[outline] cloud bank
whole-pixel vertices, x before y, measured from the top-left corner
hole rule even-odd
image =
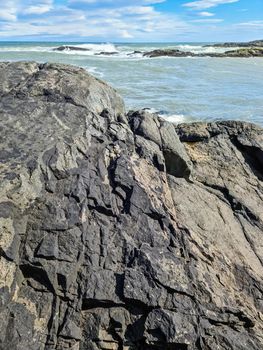
[[[224,18],[216,16],[216,9],[221,5],[239,3],[239,0],[200,0],[194,1],[176,0],[38,0],[6,0],[1,6],[0,17],[0,39],[23,39],[64,40],[69,39],[81,41],[167,41],[208,40],[210,35],[213,41],[220,36],[225,36],[231,33],[245,32],[246,28],[256,28],[262,32],[262,22],[255,20],[243,21],[239,23],[224,25]]]

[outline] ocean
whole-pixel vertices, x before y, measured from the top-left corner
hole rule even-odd
[[[0,42],[0,61],[11,61],[28,60],[42,62],[56,62],[81,66],[95,76],[108,82],[123,96],[128,110],[146,108],[158,113],[172,122],[231,120],[242,120],[263,125],[263,58],[200,58],[196,57],[176,58],[146,58],[140,53],[134,53],[134,51],[148,51],[158,48],[174,48],[187,51],[200,52],[223,52],[223,48],[204,47],[205,43],[171,43],[167,44],[159,43],[145,43],[135,44],[119,43],[115,44],[109,43],[23,42]],[[71,45],[88,49],[90,51],[67,51],[57,52],[52,49],[62,45]]]

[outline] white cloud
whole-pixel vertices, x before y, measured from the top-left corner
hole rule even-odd
[[[196,19],[198,20],[193,20],[190,22],[197,23],[219,23],[225,21],[222,19]]]
[[[197,1],[189,2],[184,4],[183,6],[195,10],[200,10],[212,8],[220,5],[234,3],[240,1],[238,0],[199,0]]]
[[[17,17],[17,1],[13,0],[7,0],[3,3],[5,4],[1,4],[0,19],[0,21],[15,21]]]
[[[50,7],[52,2],[42,0],[40,3],[41,8],[33,8],[32,1],[27,1],[28,7],[20,8],[19,20],[14,24],[10,21],[0,25],[0,37],[36,36],[43,37],[54,36],[58,37],[63,36],[78,38],[89,38],[89,40],[119,40],[117,39],[152,40],[161,41],[167,39],[167,37],[173,35],[173,40],[179,40],[179,36],[193,30],[192,25],[184,21],[175,15],[158,12],[154,7],[149,5],[152,1],[135,1],[137,6],[131,6],[131,1],[126,0],[125,5],[116,7],[117,0],[112,6],[88,7],[86,6],[81,9],[78,7],[56,6]],[[47,8],[41,5],[48,6],[48,12],[44,12]]]
[[[209,41],[212,37],[213,41],[225,41],[234,40],[242,35],[242,39],[246,38],[246,32],[250,34],[251,39],[263,36],[263,21],[253,21],[231,25],[217,25],[224,19],[215,18],[213,11],[206,10],[222,4],[237,2],[239,0],[199,0],[195,1],[185,0],[185,9],[196,10],[192,16],[179,16],[174,13],[161,12],[153,5],[166,0],[65,0],[63,5],[54,0],[0,0],[2,2],[0,14],[0,40],[6,38],[14,39],[45,38],[45,40],[54,40],[113,41],[129,40],[136,41]]]
[[[211,17],[215,15],[214,13],[204,11],[197,14],[201,15],[199,16],[207,17]]]
[[[28,15],[40,15],[48,12],[52,10],[53,8],[53,0],[42,0],[37,3],[37,5],[35,1],[29,1],[23,2],[23,8],[21,5],[21,12]]]
[[[123,30],[121,33],[121,37],[124,39],[129,39],[133,38],[133,35],[128,32],[127,30]]]
[[[32,6],[28,7],[30,8],[25,9],[24,13],[27,14],[43,14],[49,12],[52,8],[52,6],[46,5],[42,4],[44,5]]]
[[[121,9],[119,9],[120,12],[125,14],[128,15],[154,15],[155,13],[155,11],[153,7],[147,6],[128,6],[130,7],[125,7]]]
[[[263,21],[257,20],[253,21],[244,22],[236,24],[236,26],[241,27],[245,28],[244,29],[248,28],[246,29],[263,29]]]
[[[162,3],[166,1],[167,0],[70,0],[67,2],[71,3],[75,3],[98,4],[103,5],[108,4],[110,4],[115,6],[119,6],[120,4],[127,5],[133,5],[142,4],[140,5],[146,4],[144,5],[153,4]]]

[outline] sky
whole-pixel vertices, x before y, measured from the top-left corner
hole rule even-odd
[[[39,41],[118,42],[203,42],[232,41],[245,41],[257,39],[263,39],[263,0],[38,0],[0,0],[0,40]]]

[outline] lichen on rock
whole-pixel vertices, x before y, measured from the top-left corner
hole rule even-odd
[[[173,125],[145,111],[126,113],[122,99],[111,87],[79,68],[55,64],[21,63],[0,63],[0,116],[1,120],[0,181],[0,349],[21,350],[148,350],[215,350],[260,350],[263,346],[262,286],[263,178],[263,130],[255,125],[237,122],[200,123]]]

